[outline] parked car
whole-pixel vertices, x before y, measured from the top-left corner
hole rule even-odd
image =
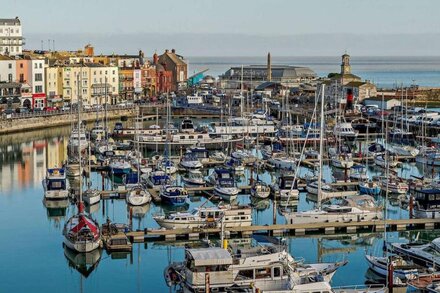
[[[7,108],[9,109],[4,109],[2,112],[3,115],[10,115],[16,112],[14,112],[14,109]]]
[[[91,107],[95,110],[102,110],[103,108],[104,107],[100,104],[95,104]]]
[[[71,109],[71,107],[69,106],[63,106],[62,108],[61,106],[61,111],[70,111]]]
[[[18,107],[20,108],[16,108],[15,112],[18,113],[29,113],[30,111],[30,109],[26,107]]]
[[[86,104],[84,104],[83,107],[84,110],[91,110],[92,108],[90,105]]]
[[[48,112],[53,112],[58,110],[58,108],[56,107],[45,107],[44,106],[43,111]]]

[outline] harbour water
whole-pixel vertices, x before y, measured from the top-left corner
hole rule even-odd
[[[70,127],[60,128],[14,135],[6,135],[0,138],[0,218],[2,222],[0,229],[2,237],[0,248],[0,260],[1,292],[57,291],[72,292],[107,292],[111,291],[140,292],[161,292],[174,291],[166,286],[163,276],[163,270],[171,261],[182,261],[185,243],[179,242],[168,243],[160,242],[155,243],[135,244],[131,254],[118,254],[108,255],[104,250],[97,256],[95,265],[87,270],[78,266],[80,261],[67,258],[62,245],[62,229],[65,221],[76,212],[76,207],[70,204],[60,208],[48,208],[43,201],[43,190],[41,182],[45,175],[46,168],[61,164],[66,158],[67,139],[70,132]],[[348,264],[340,269],[333,278],[333,285],[338,286],[364,283],[368,269],[364,256],[366,251],[370,251],[378,255],[382,254],[383,234],[366,233],[353,235],[329,236],[308,236],[300,238],[285,236],[290,252],[293,256],[304,258],[307,262],[348,260]],[[128,223],[128,210],[124,200],[107,200],[101,202],[90,211],[99,223],[104,223],[107,218],[117,223]],[[152,218],[153,214],[170,210],[152,204],[134,212],[133,228],[139,229],[158,227]],[[263,225],[272,223],[272,202],[261,203],[260,209],[253,212],[253,223]],[[388,205],[388,218],[408,218],[408,210],[397,201],[390,201]],[[392,242],[406,241],[417,236],[415,232],[388,233],[388,240]],[[399,174],[407,178],[411,175],[419,175],[422,167],[413,163],[405,164]],[[314,203],[302,192],[297,210],[311,209]],[[94,187],[101,188],[102,175],[94,172],[91,176]],[[202,197],[192,197],[188,208],[197,207],[206,200]],[[250,203],[249,195],[242,194],[238,200],[242,203]],[[431,232],[421,234],[420,238],[431,239],[436,235]],[[262,179],[269,183],[274,179],[266,173],[261,175]],[[328,165],[325,169],[326,180],[331,179]],[[276,222],[284,224],[284,220],[278,213]],[[369,172],[377,174],[381,169],[370,168]],[[104,183],[108,189],[112,183],[106,178]],[[248,181],[244,177],[239,184],[244,184]],[[78,183],[70,182],[71,187]]]
[[[373,82],[380,88],[390,88],[404,86],[408,86],[412,84],[429,87],[440,87],[440,57],[413,57],[379,56],[352,56],[351,63],[353,69],[353,73]],[[189,65],[189,74],[200,71],[205,69],[209,69],[208,74],[216,77],[226,72],[230,67],[243,65],[258,64],[264,65],[267,61],[265,56],[258,57],[188,57]],[[326,76],[330,72],[339,72],[340,56],[324,57],[294,57],[272,56],[272,65],[280,64],[311,67],[319,76]]]

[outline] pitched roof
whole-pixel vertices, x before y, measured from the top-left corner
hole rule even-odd
[[[5,24],[9,25],[14,24],[20,24],[20,21],[18,17],[17,18],[7,19],[0,19],[0,25]]]
[[[184,59],[180,56],[174,53],[170,52],[165,52],[162,56],[166,55],[167,56],[172,60],[172,62],[176,64],[177,65],[186,65],[186,63],[181,59]]]
[[[12,60],[14,59],[10,57],[5,55],[0,55],[0,60]]]

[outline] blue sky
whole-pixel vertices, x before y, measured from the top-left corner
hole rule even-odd
[[[71,40],[94,43],[104,51],[116,49],[109,46],[112,37],[116,41],[125,35],[131,35],[134,39],[138,38],[138,47],[147,46],[149,50],[154,47],[144,38],[150,38],[161,46],[169,45],[160,38],[174,39],[177,49],[182,35],[191,35],[190,39],[196,42],[189,54],[197,54],[197,47],[204,46],[195,35],[201,36],[207,41],[223,35],[234,36],[238,42],[245,36],[256,36],[260,41],[248,45],[252,47],[267,49],[260,43],[273,42],[274,48],[282,38],[299,37],[302,44],[295,43],[295,50],[299,45],[302,53],[307,53],[307,48],[311,49],[313,54],[328,54],[328,49],[324,48],[316,53],[316,44],[304,40],[310,36],[325,37],[320,46],[327,47],[334,35],[335,44],[330,44],[330,49],[351,49],[346,47],[362,37],[362,46],[366,45],[376,54],[380,54],[374,41],[381,41],[370,36],[393,35],[401,35],[402,40],[411,35],[440,34],[440,19],[436,14],[440,9],[440,0],[419,0],[415,1],[403,0],[301,0],[168,0],[164,1],[136,0],[78,0],[74,1],[62,0],[2,0],[0,17],[12,17],[19,16],[22,20],[24,33],[28,40],[28,46],[38,46],[40,40],[55,39],[59,49],[70,44],[66,35],[76,35]],[[430,54],[407,41],[409,48],[396,52],[404,54],[413,52],[417,55]],[[207,55],[214,55],[222,52],[213,48],[203,53]],[[243,54],[249,49],[239,46],[237,55]],[[432,54],[438,50],[436,41],[432,49]],[[289,53],[289,47],[279,51],[283,54]],[[135,50],[134,45],[130,43],[129,50]],[[342,42],[339,47],[336,42]]]

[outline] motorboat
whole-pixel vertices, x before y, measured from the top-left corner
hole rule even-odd
[[[73,128],[70,136],[68,142],[68,147],[69,153],[76,153],[79,149],[81,152],[87,149],[88,145],[85,128],[82,125],[81,127],[77,127]]]
[[[129,190],[126,196],[126,200],[127,204],[134,206],[140,206],[148,204],[152,199],[151,195],[146,189],[141,186],[143,185],[138,184],[138,185],[134,187]]]
[[[84,202],[88,204],[90,206],[99,203],[101,199],[101,195],[99,191],[100,190],[89,188],[84,192],[83,197]]]
[[[262,199],[268,198],[270,196],[271,190],[269,186],[265,183],[259,180],[257,180],[252,184],[251,189],[251,196],[255,198]]]
[[[311,179],[310,181],[309,179],[306,185],[306,189],[309,194],[316,195],[318,194],[318,189],[319,187],[318,180]],[[332,187],[324,182],[323,181],[321,187],[323,191],[329,192],[333,191]]]
[[[206,285],[206,277],[210,280],[210,289],[219,292],[225,292],[233,290],[249,290],[253,288],[263,288],[262,292],[280,292],[274,291],[291,286],[303,285],[304,292],[309,292],[316,282],[329,282],[338,268],[346,263],[306,264],[297,261],[285,250],[278,251],[273,247],[265,246],[246,249],[241,248],[236,251],[231,252],[226,249],[216,247],[185,249],[185,261],[173,263],[164,269],[164,276],[168,286],[181,285],[187,290],[193,292],[202,292]],[[282,292],[297,292],[292,290]]]
[[[368,146],[368,155],[374,157],[375,157],[379,155],[383,155],[386,151],[385,147],[382,144],[378,143],[373,143]]]
[[[46,178],[42,180],[44,191],[44,196],[46,200],[62,200],[68,198],[69,192],[68,193],[66,174],[65,169],[61,168],[48,168],[46,174]]]
[[[297,168],[298,162],[296,158],[289,156],[283,152],[273,152],[271,157],[268,159],[268,163],[272,165],[276,168],[293,171]]]
[[[349,169],[353,167],[354,166],[354,162],[352,156],[352,154],[348,153],[344,153],[332,157],[331,159],[331,163],[333,167],[343,169]]]
[[[209,178],[210,183],[214,185],[214,195],[218,196],[225,200],[230,201],[235,200],[240,190],[236,186],[232,170],[221,168],[216,168]]]
[[[203,175],[200,171],[196,170],[190,170],[190,171],[183,175],[182,176],[181,178],[185,186],[192,187],[198,187],[203,186],[207,183],[206,182],[203,176]]]
[[[159,193],[161,198],[162,202],[168,204],[175,206],[181,206],[185,204],[188,197],[188,194],[185,188],[180,186],[174,185],[166,185],[162,186]]]
[[[351,124],[354,130],[359,132],[360,133],[366,133],[367,131],[370,132],[370,133],[375,131],[377,127],[377,125],[375,122],[371,122],[371,121],[365,118],[356,118],[358,119],[353,119],[351,122]]]
[[[158,190],[164,185],[170,184],[171,180],[170,176],[166,173],[163,171],[159,170],[151,172],[149,175],[146,176],[142,175],[142,179],[146,177],[145,181],[146,181],[148,187]]]
[[[293,174],[282,174],[275,183],[271,185],[271,192],[274,198],[279,199],[285,203],[290,204],[292,203],[296,205],[299,198],[299,191],[297,187],[297,181]]]
[[[386,177],[382,177],[378,176],[380,177],[373,177],[373,180],[375,180],[380,184],[381,190],[385,191],[388,189],[389,192],[397,194],[405,194],[407,193],[409,189],[409,185],[401,179],[398,178],[393,176]]]
[[[191,119],[190,118],[187,118],[183,119],[180,125],[180,131],[183,133],[194,133],[195,129],[194,125]]]
[[[429,243],[391,243],[390,248],[392,252],[402,256],[403,257],[410,259],[416,263],[428,268],[432,268],[438,271],[440,268],[440,238],[436,238]]]
[[[114,157],[110,160],[109,167],[110,169],[112,174],[116,176],[120,176],[125,175],[130,173],[132,168],[131,164],[123,157]]]
[[[383,168],[387,168],[389,165],[389,168],[395,168],[399,166],[400,164],[400,163],[394,156],[390,155],[382,154],[380,154],[374,157],[374,161],[376,165]]]
[[[192,170],[199,169],[203,167],[203,165],[199,160],[195,154],[191,152],[187,153],[185,153],[181,160],[179,164],[179,166],[187,170]]]
[[[388,267],[390,262],[393,266],[393,276],[398,278],[402,280],[402,281],[414,279],[418,275],[419,271],[414,264],[409,262],[405,260],[400,256],[380,257],[375,256],[367,254],[366,253],[365,257],[367,261],[369,268],[379,275],[384,277],[388,276],[389,271]]]
[[[163,171],[167,174],[169,174],[171,175],[176,173],[177,171],[177,169],[173,161],[172,161],[168,159],[164,158],[163,160],[158,163],[158,169]]]
[[[202,207],[196,208],[190,212],[179,212],[166,215],[158,215],[152,217],[161,227],[168,229],[183,229],[213,227],[219,227],[222,223],[224,228],[250,226],[252,223],[252,209],[248,206],[218,205],[220,206],[206,207]]]
[[[414,206],[413,210],[415,218],[430,218],[434,219],[436,218],[440,218],[440,189],[431,188],[427,189],[415,189],[413,197],[414,197]]]
[[[369,177],[366,170],[365,166],[361,165],[354,165],[350,170],[350,174],[349,176],[350,180],[359,181],[364,181],[369,180]]]
[[[367,195],[358,195],[344,198],[340,204],[330,204],[314,210],[299,212],[288,212],[284,213],[287,223],[292,224],[298,224],[340,222],[358,222],[378,220],[382,219],[382,206],[377,206],[372,197]]]
[[[354,141],[357,137],[359,132],[354,130],[352,124],[347,122],[342,122],[344,123],[339,123],[335,125],[333,132],[335,136],[335,137],[343,139],[350,141]]]
[[[436,148],[423,148],[420,152],[416,157],[416,162],[427,165],[428,166],[433,166],[437,167],[440,166],[440,151]]]
[[[203,146],[199,144],[197,144],[188,148],[187,149],[187,153],[190,153],[198,159],[202,164],[211,162],[210,161],[210,158],[209,151]],[[226,157],[223,153],[219,152],[219,153],[223,155],[219,160],[220,161],[221,161],[226,159]]]
[[[240,174],[244,173],[245,169],[245,168],[244,164],[242,160],[233,158],[231,157],[230,159],[225,162],[225,166],[229,169],[236,173],[240,173]]]

